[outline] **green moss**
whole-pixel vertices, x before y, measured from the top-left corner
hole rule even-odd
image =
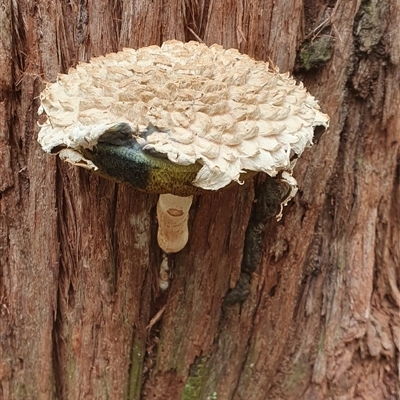
[[[74,359],[71,355],[68,359],[67,366],[67,375],[68,381],[71,385],[72,384],[74,372],[76,367],[75,358]],[[74,353],[69,353],[72,354]]]
[[[142,375],[143,371],[143,361],[145,350],[143,341],[137,340],[136,341],[136,337],[133,342],[131,356],[130,380],[129,387],[129,400],[139,400],[141,397]]]
[[[339,260],[338,258],[337,265],[337,269],[341,272],[343,272],[345,269],[346,265],[345,260],[344,258],[340,258]]]
[[[307,41],[302,47],[300,51],[298,59],[301,67],[307,71],[314,68],[319,68],[325,64],[329,61],[332,55],[333,45],[333,36],[324,35],[319,37],[312,41]]]
[[[204,397],[205,393],[205,384],[209,375],[208,365],[207,362],[208,358],[199,358],[191,368],[190,374],[188,378],[182,394],[181,400],[196,400],[204,398],[207,400],[218,400],[217,392],[213,392],[205,397]]]
[[[362,158],[358,158],[357,160],[356,158],[356,162],[355,165],[356,169],[360,169],[363,165],[363,160]]]

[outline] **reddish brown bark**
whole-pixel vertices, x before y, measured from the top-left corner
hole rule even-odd
[[[3,0],[0,4],[0,303],[0,398],[9,399],[295,399],[396,399],[399,393],[400,305],[400,151],[400,90],[400,10],[395,0],[335,2],[199,1],[52,1],[14,2]],[[78,61],[123,48],[157,44],[172,38],[184,40],[197,39],[239,49],[258,59],[270,60],[283,71],[294,71],[331,117],[331,127],[318,144],[304,153],[294,172],[301,189],[295,201],[285,209],[282,221],[260,219],[263,186],[260,178],[220,193],[196,198],[191,212],[189,245],[170,259],[172,275],[169,289],[163,293],[157,288],[161,254],[156,242],[155,197],[107,181],[63,163],[43,153],[36,141],[38,96],[45,80],[51,81]],[[332,56],[307,73],[296,56],[309,38],[313,44],[323,37],[333,44]],[[314,30],[325,20],[326,28],[322,31]]]

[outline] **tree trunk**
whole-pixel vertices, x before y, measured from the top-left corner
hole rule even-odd
[[[400,372],[400,150],[400,8],[397,0],[333,1],[180,1],[170,0],[28,1],[0,0],[0,268],[0,399],[255,399],[398,399]],[[195,197],[190,219],[190,241],[183,251],[169,257],[171,276],[167,291],[159,290],[160,252],[156,240],[155,196],[143,194],[129,187],[110,182],[44,154],[37,142],[38,96],[45,84],[81,61],[123,48],[157,44],[172,38],[233,46],[257,59],[270,60],[283,71],[294,71],[331,117],[331,127],[315,146],[305,151],[294,172],[301,189],[279,222],[269,216],[262,177],[224,192]]]

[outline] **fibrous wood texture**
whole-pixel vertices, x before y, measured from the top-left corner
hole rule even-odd
[[[400,10],[395,0],[294,2],[240,1],[43,1],[0,1],[0,303],[0,397],[6,399],[237,399],[396,399],[399,390],[400,306],[400,154],[399,150],[400,114]],[[171,274],[168,291],[158,290],[161,255],[156,243],[155,197],[98,178],[44,154],[37,143],[38,97],[46,79],[50,81],[79,61],[124,48],[159,44],[167,39],[190,40],[197,39],[238,49],[258,59],[271,60],[282,72],[294,70],[331,118],[330,131],[300,158],[295,173],[301,191],[280,222],[273,220],[263,178],[220,193],[195,198],[191,213],[189,245],[169,260]],[[314,51],[321,38],[328,41],[324,51]]]

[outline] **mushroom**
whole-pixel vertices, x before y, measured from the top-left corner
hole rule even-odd
[[[40,130],[38,140],[44,151],[58,154],[63,160],[96,172],[105,177],[128,183],[141,190],[160,194],[157,209],[159,246],[167,253],[179,252],[188,240],[188,213],[193,195],[208,191],[215,191],[243,181],[261,171],[286,184],[289,190],[282,203],[286,204],[296,194],[297,185],[292,173],[296,158],[312,143],[314,128],[318,126],[328,127],[329,117],[321,111],[316,99],[311,95],[287,73],[283,74],[261,61],[257,61],[233,49],[224,50],[220,45],[207,46],[196,42],[183,43],[175,40],[165,42],[161,47],[151,46],[136,50],[128,49],[92,59],[89,63],[80,63],[67,74],[59,74],[56,83],[49,83],[40,95],[41,103],[38,114],[45,113],[47,117]]]

